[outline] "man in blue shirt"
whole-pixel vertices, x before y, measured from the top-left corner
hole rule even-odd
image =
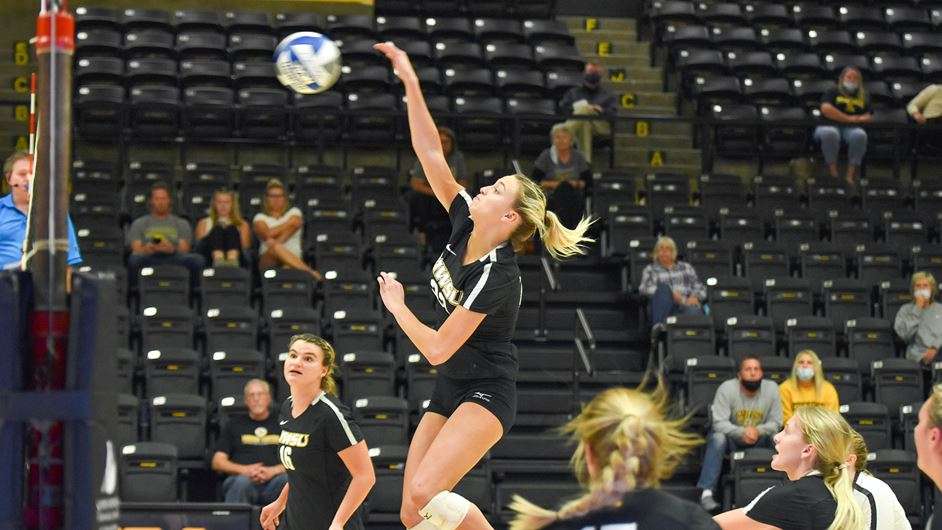
[[[30,199],[31,169],[31,158],[29,154],[19,151],[8,157],[3,168],[5,177],[11,193],[0,198],[0,269],[14,268],[19,266],[23,253],[23,243],[26,236],[27,220]],[[69,217],[68,221],[68,265],[75,266],[82,262],[74,228]]]

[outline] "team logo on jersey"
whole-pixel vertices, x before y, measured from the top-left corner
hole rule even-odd
[[[281,431],[279,442],[282,445],[294,447],[306,447],[308,444],[310,435],[305,433],[297,433],[286,431]]]
[[[255,429],[253,434],[248,434],[248,433],[241,435],[240,440],[243,445],[255,446],[268,445],[274,445],[279,443],[279,435],[271,433],[264,426],[260,426]]]
[[[452,306],[458,306],[463,298],[463,291],[459,290],[455,287],[449,271],[441,257],[439,257],[432,269],[432,278],[430,282],[431,287],[436,298],[442,307],[448,310],[449,308],[446,303]]]

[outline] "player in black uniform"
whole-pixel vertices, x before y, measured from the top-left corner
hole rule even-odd
[[[774,438],[776,452],[771,461],[771,468],[786,473],[788,480],[759,494],[748,506],[719,514],[714,518],[724,530],[816,530],[820,529],[839,530],[865,528],[866,514],[854,498],[853,487],[856,471],[852,459],[856,452],[856,433],[839,413],[817,406],[799,407],[782,430]]]
[[[263,508],[260,518],[263,530],[363,530],[358,509],[375,482],[375,474],[366,444],[357,425],[346,418],[337,405],[328,398],[327,394],[336,395],[336,384],[332,376],[336,354],[331,345],[322,338],[309,334],[300,334],[290,338],[288,356],[284,366],[284,375],[292,392],[282,405],[279,420],[280,427],[279,457],[287,472],[288,482],[277,499]]]
[[[661,491],[658,487],[661,482],[670,477],[688,452],[703,442],[699,436],[684,431],[685,420],[668,420],[669,396],[665,386],[661,383],[651,395],[638,389],[612,388],[601,393],[585,406],[580,414],[561,429],[571,435],[577,446],[572,462],[575,475],[588,490],[584,495],[562,505],[557,511],[541,508],[517,495],[510,505],[518,514],[509,526],[511,530],[629,528],[667,530],[711,530],[719,528],[708,514],[698,505]]]
[[[575,229],[566,229],[552,212],[546,211],[546,198],[539,186],[523,175],[506,175],[473,198],[457,183],[447,164],[436,127],[430,115],[408,56],[389,41],[374,46],[389,59],[405,87],[412,145],[438,201],[448,210],[453,226],[448,245],[435,264],[430,283],[444,320],[437,330],[423,325],[405,305],[402,285],[383,272],[377,280],[384,305],[408,337],[431,364],[441,366],[432,399],[412,439],[406,464],[401,519],[406,528],[453,530],[464,521],[463,529],[490,527],[479,509],[451,490],[513,424],[516,406],[515,377],[517,365],[515,348],[511,343],[523,290],[515,254],[537,231],[546,248],[556,258],[582,253],[581,243],[592,240],[582,237],[591,222],[583,218]]]

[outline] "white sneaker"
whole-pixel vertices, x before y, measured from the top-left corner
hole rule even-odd
[[[718,508],[719,508],[719,504],[716,501],[711,493],[701,496],[700,503],[704,510],[708,512],[712,512]]]

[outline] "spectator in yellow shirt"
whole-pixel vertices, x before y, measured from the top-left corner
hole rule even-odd
[[[797,354],[792,369],[791,376],[780,385],[780,393],[784,424],[794,413],[795,409],[802,406],[822,406],[835,412],[839,410],[839,399],[836,390],[832,384],[825,379],[822,368],[822,362],[813,350],[803,350]]]

